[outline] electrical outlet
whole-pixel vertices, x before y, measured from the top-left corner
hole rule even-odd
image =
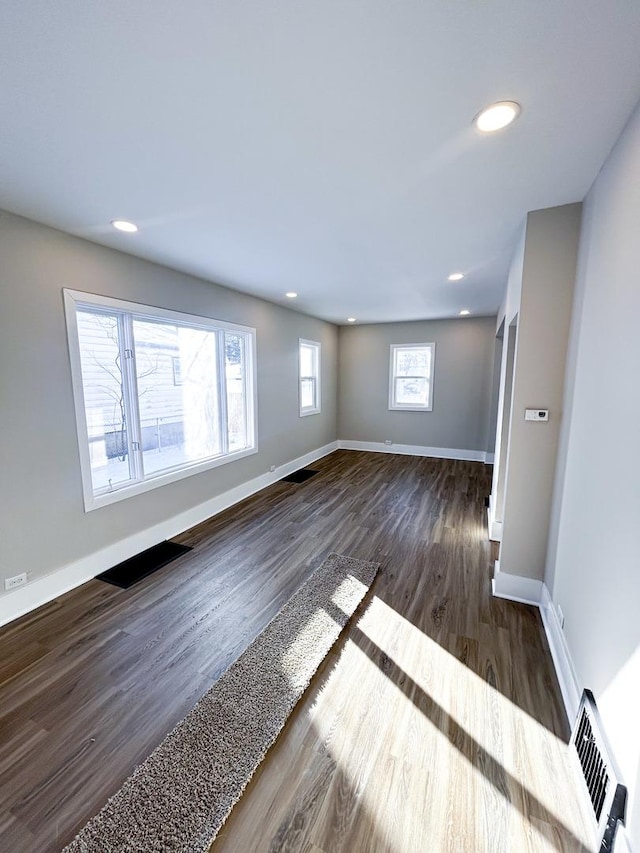
[[[393,442],[389,439],[385,439],[384,442],[385,445],[390,446],[391,446]]]
[[[269,469],[269,470],[271,473],[275,472],[276,468],[276,466],[275,465],[271,465]]]
[[[546,422],[549,420],[549,409],[525,409],[525,421]]]
[[[6,578],[4,582],[5,591],[8,591],[24,585],[27,583],[27,576],[26,572],[10,578]]]

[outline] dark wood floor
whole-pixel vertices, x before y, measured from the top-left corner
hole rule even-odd
[[[382,562],[382,570],[353,623],[328,658],[211,850],[266,851],[434,851],[583,851],[584,823],[566,759],[567,725],[538,613],[532,608],[491,598],[491,548],[486,537],[484,499],[490,488],[490,469],[475,463],[340,451],[313,465],[321,472],[302,486],[280,483],[179,537],[195,549],[126,592],[94,580],[0,631],[0,851],[58,851],[115,791],[331,551]]]

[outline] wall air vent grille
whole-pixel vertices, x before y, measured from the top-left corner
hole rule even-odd
[[[619,822],[624,822],[626,799],[626,788],[618,780],[618,775],[604,733],[593,695],[590,690],[584,690],[576,722],[571,739],[571,744],[577,758],[580,771],[588,793],[600,841],[600,853],[610,853],[613,849],[614,838]]]

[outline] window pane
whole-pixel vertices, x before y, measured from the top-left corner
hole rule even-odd
[[[94,493],[103,490],[108,489],[131,479],[129,463],[126,411],[120,353],[120,323],[118,315],[91,311],[83,309],[77,312],[77,320],[85,411],[88,434],[92,484]]]
[[[300,347],[300,373],[301,377],[309,377],[315,374],[314,361],[314,348],[307,345],[301,344]]]
[[[423,378],[397,378],[395,381],[395,405],[423,406],[427,406],[428,402],[429,384],[427,379]]]
[[[145,475],[202,460],[219,454],[222,449],[219,431],[219,409],[217,375],[217,337],[215,332],[157,321],[134,319],[133,324],[142,446]]]
[[[225,333],[225,363],[227,411],[228,447],[230,452],[248,447],[247,423],[245,369],[246,362],[245,355],[245,340],[243,335],[239,334]]]
[[[431,354],[430,349],[423,348],[417,349],[397,349],[395,352],[395,361],[396,359],[395,372],[396,376],[428,376],[430,372],[430,360]]]
[[[315,401],[315,380],[312,378],[302,378],[300,384],[300,404],[302,408],[314,408],[316,404]]]

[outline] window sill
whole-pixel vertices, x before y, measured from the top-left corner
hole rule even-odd
[[[415,412],[432,412],[432,406],[389,406],[389,411]]]
[[[89,512],[104,506],[118,502],[137,495],[202,472],[210,470],[257,453],[259,448],[256,446],[194,464],[188,467],[162,473],[140,482],[124,485],[109,492],[94,495],[91,490],[85,489],[84,496],[85,512]]]

